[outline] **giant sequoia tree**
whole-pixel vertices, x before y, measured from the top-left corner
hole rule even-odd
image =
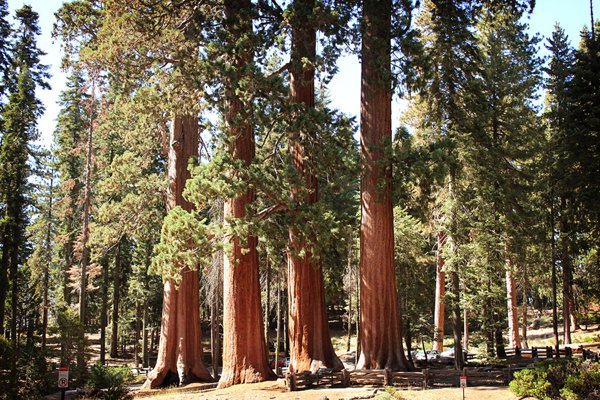
[[[242,236],[234,234],[230,240],[231,249],[225,252],[223,271],[223,319],[224,323],[223,358],[223,371],[219,384],[220,388],[241,383],[249,383],[276,378],[268,363],[266,345],[263,334],[257,246],[257,238],[251,231]],[[227,145],[230,153],[241,169],[249,169],[255,156],[255,141],[251,119],[253,108],[249,98],[242,98],[239,94],[249,89],[244,86],[249,77],[243,72],[251,70],[253,60],[252,37],[252,3],[248,0],[226,0],[225,5],[225,21],[230,47],[226,58],[234,69],[225,82],[225,120],[227,124]],[[256,198],[253,188],[243,185],[237,192],[225,202],[224,216],[225,222],[234,225],[247,217],[247,210]],[[239,171],[231,170],[227,172],[233,180]]]
[[[213,381],[203,362],[199,313],[199,282],[197,266],[179,265],[180,280],[166,279],[164,286],[161,333],[156,365],[145,383],[146,387],[166,386],[175,382],[185,384],[196,380]],[[175,116],[171,121],[170,128],[168,162],[167,170],[169,181],[166,206],[168,211],[178,207],[189,212],[194,207],[182,197],[186,182],[189,177],[188,164],[191,158],[196,158],[198,154],[199,138],[199,130],[197,116]]]
[[[391,197],[391,167],[388,153],[391,143],[391,99],[392,95],[391,76],[391,12],[392,2],[388,0],[364,0],[363,6],[361,85],[361,158],[362,162],[361,191],[360,274],[361,284],[360,319],[361,333],[360,337],[361,351],[356,368],[388,368],[394,370],[408,368],[403,349],[398,308],[394,261],[393,213]]]
[[[315,372],[322,367],[340,369],[344,368],[333,350],[329,333],[328,320],[325,308],[325,294],[322,268],[319,262],[312,261],[315,256],[308,247],[308,244],[296,227],[307,222],[298,219],[306,216],[304,212],[296,212],[293,224],[289,230],[288,261],[289,324],[290,344],[290,368],[296,371],[310,371]],[[292,202],[300,208],[307,207],[317,202],[319,197],[314,155],[309,154],[304,144],[315,139],[316,133],[304,115],[314,113],[315,99],[314,86],[316,54],[316,29],[312,24],[316,22],[315,10],[316,0],[297,0],[293,2],[291,23],[292,31],[290,70],[290,102],[295,107],[289,146],[292,163],[299,174],[302,188],[292,188]],[[314,237],[311,242],[317,242]]]

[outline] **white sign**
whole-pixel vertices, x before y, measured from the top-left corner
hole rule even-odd
[[[68,388],[68,378],[69,372],[68,368],[62,367],[60,369],[59,367],[58,382],[58,387],[61,388]]]
[[[465,388],[467,388],[467,376],[460,376],[460,387],[464,389]]]

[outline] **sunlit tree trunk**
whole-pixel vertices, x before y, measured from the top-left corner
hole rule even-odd
[[[119,242],[116,248],[115,259],[115,264],[113,276],[113,290],[112,313],[111,323],[112,327],[111,332],[111,342],[110,357],[114,358],[118,357],[118,342],[119,334],[118,336],[119,324],[119,308],[121,289],[121,242]]]
[[[400,327],[394,261],[393,215],[391,197],[391,167],[385,151],[391,144],[391,79],[390,64],[391,0],[364,0],[363,5],[363,18],[361,84],[361,158],[362,164],[361,189],[360,274],[361,278],[360,295],[360,354],[356,368],[388,368],[392,370],[408,369],[408,364],[404,354]]]
[[[223,300],[223,369],[219,384],[220,388],[243,383],[252,383],[276,378],[268,363],[262,316],[257,246],[257,238],[250,233],[244,238],[232,236],[229,243],[230,247],[224,256],[223,279],[224,283]],[[236,93],[239,81],[235,79],[227,83],[226,92],[227,101],[225,119],[229,133],[228,143],[233,158],[242,162],[248,168],[252,162],[255,154],[255,142],[250,118],[252,110],[251,105],[243,102]],[[243,43],[245,38],[252,32],[252,4],[250,0],[225,0],[226,24],[232,37],[236,39],[240,45],[235,54],[231,55],[230,65],[237,71],[241,72],[253,59],[253,51],[249,43]],[[225,201],[224,216],[225,223],[246,217],[246,209],[255,199],[255,193],[250,187],[243,192]],[[235,174],[235,170],[228,173]]]
[[[444,261],[442,257],[442,252],[445,241],[445,234],[442,232],[438,232],[437,237],[436,269],[435,309],[434,310],[434,328],[433,349],[443,351],[444,326],[445,314],[445,272],[443,271]]]
[[[178,286],[170,279],[164,283],[162,319],[156,367],[149,373],[144,388],[152,388],[170,385],[174,383],[183,384],[199,380],[209,382],[213,380],[203,362],[199,309],[199,273],[184,266],[180,269],[181,281]],[[178,205],[189,212],[193,206],[183,198],[183,190],[190,175],[187,166],[190,158],[198,155],[199,137],[198,119],[194,116],[176,116],[171,120],[168,161],[169,187],[167,193],[167,211]]]
[[[331,342],[325,305],[325,295],[322,270],[320,262],[310,260],[312,255],[297,228],[292,226],[289,231],[288,274],[289,316],[290,360],[290,369],[294,371],[310,371],[315,372],[322,367],[333,368],[339,370],[344,368],[334,351]],[[290,101],[304,106],[306,111],[314,106],[315,97],[314,90],[314,64],[316,57],[316,31],[311,25],[316,20],[312,14],[316,4],[315,0],[296,0],[293,5],[294,17],[292,24],[292,43],[290,67]],[[318,184],[313,165],[309,165],[305,160],[311,156],[306,154],[302,143],[300,130],[310,128],[298,126],[299,130],[290,133],[290,151],[295,168],[304,179],[308,195],[304,196],[297,188],[293,188],[293,196],[296,203],[315,204],[318,200]],[[304,132],[308,136],[314,136],[316,132]],[[299,256],[300,250],[305,250],[305,256]],[[301,121],[302,116],[298,115],[296,119]],[[302,224],[303,220],[294,222]]]
[[[508,336],[510,348],[521,348],[521,342],[519,333],[518,316],[518,310],[516,296],[516,284],[511,270],[512,268],[510,260],[507,260],[506,280],[507,298],[508,324],[509,332]]]

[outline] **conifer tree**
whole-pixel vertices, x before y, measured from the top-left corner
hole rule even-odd
[[[484,275],[490,292],[514,286],[511,281],[515,260],[519,254],[519,242],[527,237],[527,222],[531,216],[528,209],[527,195],[533,182],[532,169],[542,137],[536,114],[535,100],[540,82],[541,61],[537,55],[537,38],[528,36],[525,25],[518,21],[522,14],[509,6],[500,6],[484,10],[478,23],[478,44],[481,51],[481,73],[472,81],[467,106],[471,111],[469,117],[469,133],[461,138],[464,142],[464,158],[471,161],[466,166],[466,178],[472,194],[470,205],[478,212],[472,213],[473,223],[471,229],[475,229],[473,245],[478,246],[485,258],[488,269]],[[499,352],[503,349],[501,332],[504,313],[488,313],[495,299],[486,294],[489,303],[486,321],[488,336],[488,351],[492,350],[494,337]],[[511,346],[519,346],[515,307],[515,297],[509,293],[507,297],[509,302],[508,313],[514,316],[508,323],[512,333]],[[504,265],[506,285],[500,285],[502,278],[497,272]]]
[[[294,218],[289,230],[288,261],[288,292],[290,297],[289,316],[290,348],[290,367],[295,371],[309,371],[316,372],[320,367],[339,369],[343,368],[333,349],[329,333],[328,320],[325,308],[325,295],[322,265],[311,260],[315,257],[295,225],[302,225],[307,222]],[[315,139],[316,133],[307,121],[306,115],[314,118],[315,96],[316,32],[318,17],[315,13],[316,4],[314,0],[297,0],[292,3],[291,33],[290,82],[290,101],[296,108],[293,112],[293,119],[288,146],[292,162],[300,177],[301,187],[292,188],[292,202],[298,204],[299,208],[308,207],[319,201],[318,181],[314,155],[310,154],[306,144]],[[301,212],[296,212],[300,217],[305,215]]]
[[[14,32],[14,44],[11,54],[13,59],[8,86],[10,93],[7,104],[2,112],[3,134],[0,150],[0,188],[1,202],[5,207],[1,224],[2,258],[0,268],[0,326],[4,326],[5,312],[5,302],[9,281],[12,287],[12,299],[11,340],[15,346],[17,338],[16,325],[18,296],[18,271],[23,262],[24,233],[26,222],[25,208],[27,204],[27,181],[30,174],[28,158],[33,152],[31,142],[37,138],[37,118],[43,113],[43,108],[35,93],[36,87],[48,88],[46,66],[40,63],[40,57],[44,53],[37,48],[36,37],[40,32],[38,25],[38,14],[27,5],[16,11],[17,26]]]
[[[10,46],[11,30],[11,26],[7,19],[8,15],[8,6],[6,0],[0,0],[0,111],[2,106],[4,103],[8,82],[8,78],[11,62]]]
[[[572,219],[573,211],[567,207],[567,196],[570,205],[572,198],[569,188],[573,176],[566,150],[566,140],[571,129],[570,125],[572,108],[570,104],[570,90],[572,83],[575,58],[567,37],[563,29],[557,24],[553,33],[546,46],[551,55],[549,64],[545,71],[547,75],[546,81],[545,116],[547,123],[547,137],[546,141],[548,149],[546,165],[550,168],[547,172],[548,189],[546,195],[549,205],[548,212],[553,214],[548,219],[554,221],[562,221],[560,225],[560,237],[562,246],[563,292],[563,319],[569,322],[570,306],[572,298],[569,294],[572,287],[569,283],[569,245],[568,234],[564,229],[569,225],[568,220]],[[556,263],[555,254],[552,254],[553,319],[553,325],[555,337],[555,346],[558,346],[557,308],[556,287]],[[564,325],[563,336],[569,338],[571,327]],[[559,227],[550,226],[550,234],[554,240],[555,231]],[[562,204],[560,212],[558,207]]]
[[[392,87],[391,54],[391,24],[392,0],[365,0],[362,9],[361,88],[361,161],[362,165],[361,190],[360,271],[361,280],[360,325],[361,352],[358,358],[357,368],[388,368],[394,370],[407,369],[408,365],[404,354],[398,308],[396,282],[394,268],[394,249],[391,168],[388,155],[391,144],[391,107]]]

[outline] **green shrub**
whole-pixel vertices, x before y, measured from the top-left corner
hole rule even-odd
[[[547,372],[540,370],[531,370],[528,369],[520,371],[514,373],[515,378],[509,385],[511,391],[518,397],[533,397],[542,400],[552,399],[549,395],[551,385],[547,379]]]
[[[131,399],[127,389],[126,384],[133,379],[133,375],[129,367],[125,366],[113,367],[108,367],[98,363],[91,368],[89,378],[89,383],[94,392],[94,397],[108,400]]]
[[[542,400],[585,400],[600,399],[600,364],[570,360],[547,360],[532,370],[524,370],[515,373],[515,378],[510,384],[511,391],[518,397],[531,397]]]

